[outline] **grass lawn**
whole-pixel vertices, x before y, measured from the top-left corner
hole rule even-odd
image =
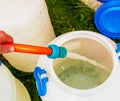
[[[94,13],[94,11],[89,8],[85,5],[79,0],[46,0],[46,1],[48,8],[52,24],[54,28],[56,36],[58,36],[67,32],[77,30],[84,30],[97,31],[96,26],[95,28],[93,19]],[[19,79],[25,86],[30,94],[32,101],[41,101],[40,97],[38,97],[36,87],[35,82],[33,78],[33,73],[28,73],[22,72],[17,70],[13,67],[7,62],[1,54],[0,56],[0,60],[8,67],[15,77]]]

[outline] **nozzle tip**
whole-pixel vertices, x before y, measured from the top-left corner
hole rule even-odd
[[[64,47],[59,47],[60,52],[59,53],[59,58],[65,58],[67,54],[67,49]]]

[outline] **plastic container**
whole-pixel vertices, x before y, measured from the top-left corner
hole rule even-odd
[[[10,71],[9,71],[5,65],[0,63],[0,101],[31,101],[30,97],[26,89],[22,83],[12,75]]]
[[[96,12],[94,17],[95,21],[95,24],[97,28],[100,32],[106,36],[107,36],[112,39],[119,39],[120,37],[120,29],[119,31],[120,27],[119,25],[120,23],[120,1],[118,0],[98,0],[104,3],[103,5],[99,7],[99,8]]]
[[[72,87],[69,86],[61,81],[56,74],[54,69],[54,65],[55,65],[62,61],[64,59],[50,59],[46,56],[40,56],[39,59],[38,63],[34,72],[34,77],[36,77],[36,81],[38,90],[39,97],[40,95],[43,101],[120,101],[120,95],[119,97],[120,91],[120,68],[120,64],[117,53],[116,54],[116,49],[119,50],[114,42],[108,38],[100,34],[95,32],[85,31],[73,31],[75,32],[70,32],[62,35],[58,37],[49,43],[50,44],[55,44],[59,46],[62,46],[67,48],[68,52],[72,52],[83,55],[89,58],[97,61],[102,64],[104,64],[107,68],[107,69],[111,71],[110,74],[106,80],[101,84],[95,87],[88,89],[79,89]]]
[[[48,44],[55,36],[54,31],[52,26],[45,1],[46,0],[20,0],[14,1],[16,0],[3,0],[5,1],[0,1],[0,14],[1,12],[0,20],[1,24],[0,25],[0,30],[2,30],[9,34],[14,38],[14,42],[17,43],[35,45],[39,45],[44,46]],[[12,65],[17,69],[22,71],[31,72],[33,71],[36,64],[39,56],[37,55],[30,54],[16,53],[11,53],[7,54],[4,54],[4,56],[10,63]]]

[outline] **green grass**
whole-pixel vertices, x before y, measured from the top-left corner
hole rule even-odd
[[[49,12],[52,23],[56,34],[58,36],[62,34],[70,31],[79,30],[88,30],[97,31],[94,25],[93,21],[94,11],[90,9],[79,0],[46,0],[48,7]]]
[[[49,10],[49,12],[52,24],[54,28],[56,36],[58,36],[67,32],[73,31],[76,30],[86,30],[97,31],[96,26],[95,28],[93,19],[94,13],[94,11],[88,8],[88,7],[78,0],[46,0],[47,5]],[[35,82],[33,77],[33,73],[28,73],[22,72],[17,70],[9,64],[7,60],[6,61],[2,55],[0,55],[0,60],[9,68],[13,75],[17,78],[24,84],[28,91],[31,97],[32,101],[41,101],[40,96],[39,98],[37,94]]]

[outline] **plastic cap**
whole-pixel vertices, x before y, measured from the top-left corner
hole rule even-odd
[[[100,7],[96,12],[94,18],[95,24],[97,28],[100,32],[106,36],[108,36],[110,38],[115,39],[119,39],[120,37],[120,0],[119,2],[115,1],[111,1],[106,3],[101,6]]]
[[[110,1],[114,1],[112,0],[96,0],[103,3],[105,3]]]
[[[64,47],[60,47],[56,45],[49,45],[48,47],[52,49],[52,54],[47,57],[50,58],[54,58],[52,59],[59,58],[65,58],[67,54],[67,49]]]

